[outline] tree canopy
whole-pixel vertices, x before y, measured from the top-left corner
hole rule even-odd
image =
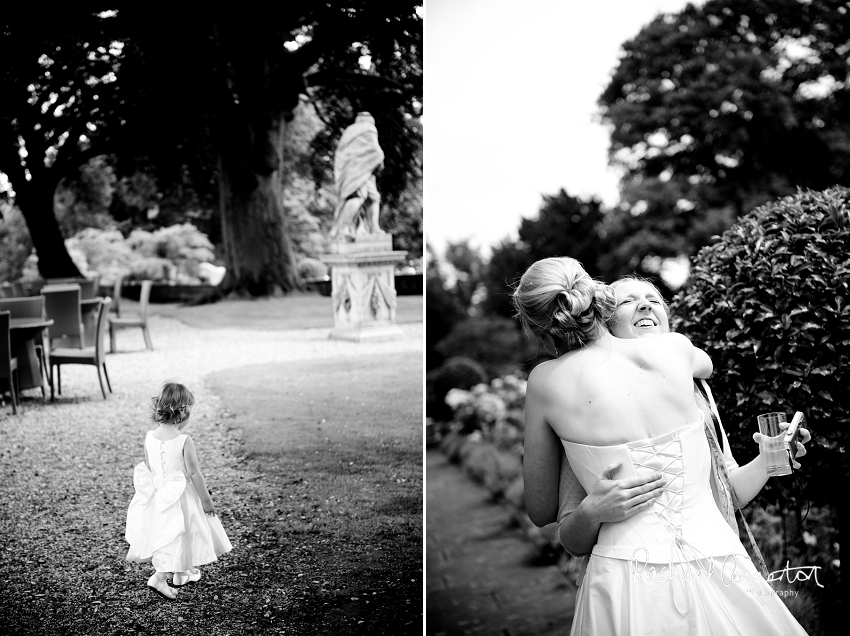
[[[148,175],[171,201],[195,207],[219,207],[231,287],[259,294],[298,286],[293,257],[281,202],[287,165],[286,129],[300,100],[311,99],[327,126],[316,139],[314,170],[320,178],[332,163],[333,141],[359,110],[369,109],[377,120],[387,160],[379,184],[387,202],[402,200],[407,184],[419,177],[421,138],[421,22],[415,1],[388,4],[361,1],[340,5],[329,3],[282,4],[255,12],[196,11],[174,7],[166,17],[137,5],[96,13],[68,8],[36,18],[33,10],[4,18],[2,35],[3,71],[3,103],[0,107],[0,170],[8,177],[33,237],[43,275],[73,275],[73,265],[64,250],[52,205],[57,183],[92,157],[107,153],[118,158],[117,172],[127,194],[133,194],[135,174]],[[142,182],[138,195],[150,189]]]
[[[647,255],[669,256],[691,254],[732,223],[736,217],[771,199],[793,193],[798,187],[820,189],[850,181],[850,69],[846,62],[850,44],[850,15],[845,3],[835,0],[711,0],[698,8],[690,4],[678,14],[660,15],[623,46],[621,60],[599,101],[604,121],[612,126],[610,158],[626,171],[622,184],[623,208],[612,213],[611,238],[615,245],[612,261],[640,260]]]

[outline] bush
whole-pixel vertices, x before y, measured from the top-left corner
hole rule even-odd
[[[314,258],[304,258],[298,262],[297,269],[299,276],[306,281],[317,280],[327,280],[328,268],[322,261]]]
[[[446,394],[453,388],[468,389],[477,384],[487,382],[487,375],[483,367],[474,360],[460,356],[456,356],[445,361],[442,366],[428,375],[428,401],[429,411],[428,416],[440,421],[447,421],[451,416],[451,411],[444,401]]]
[[[502,378],[494,378],[489,385],[483,383],[475,385],[471,390],[451,389],[445,397],[445,403],[454,411],[450,427],[454,431],[466,434],[477,432],[480,438],[500,448],[521,457],[524,428],[524,417],[523,412],[527,382],[514,375],[509,375]]]
[[[32,251],[32,245],[29,233],[23,216],[18,209],[4,203],[0,203],[0,282],[11,282],[20,280],[23,274],[26,261]]]
[[[848,484],[848,455],[840,450],[850,443],[850,402],[843,396],[850,381],[850,229],[845,227],[850,191],[841,187],[823,192],[804,192],[757,208],[724,233],[719,243],[703,249],[695,258],[690,281],[672,302],[673,325],[710,354],[716,370],[712,380],[719,407],[728,420],[727,429],[740,455],[750,455],[756,415],[766,411],[805,412],[814,441],[805,460],[807,473],[813,477],[812,491],[824,496],[834,492],[837,484]],[[771,480],[769,486],[791,486],[791,480]]]
[[[689,282],[671,303],[672,325],[709,353],[716,369],[711,381],[734,453],[740,458],[753,456],[752,432],[756,431],[756,415],[767,411],[804,412],[813,438],[799,474],[805,481],[805,497],[838,511],[844,504],[839,494],[848,489],[848,455],[845,451],[850,441],[850,402],[847,398],[847,387],[850,383],[850,232],[849,189],[837,187],[823,192],[806,191],[757,208],[737,221],[716,244],[702,249],[695,258]],[[796,479],[770,479],[762,494],[767,505],[778,504],[778,510],[801,509],[800,490]],[[827,551],[816,564],[825,567],[838,560],[837,544],[820,543]],[[782,553],[787,554],[792,537],[786,537]],[[847,518],[839,510],[837,519]]]
[[[152,280],[182,284],[197,284],[203,280],[199,272],[199,265],[204,262],[211,262],[215,260],[214,247],[207,237],[189,222],[170,226],[151,232],[139,229],[133,230],[127,239],[127,243],[134,252],[145,259],[140,265],[141,272],[131,266],[130,279],[151,278],[152,273],[158,276]],[[171,267],[165,267],[163,262],[168,262]]]
[[[462,356],[474,359],[483,366],[491,377],[509,373],[516,369],[524,348],[524,338],[513,319],[495,317],[478,317],[466,319],[453,325],[449,333],[436,344],[435,350],[444,356]]]
[[[116,229],[108,229],[88,228],[79,232],[65,243],[70,252],[77,252],[83,254],[85,266],[80,269],[83,274],[93,271],[100,275],[100,284],[106,286],[112,285],[118,277],[126,276],[131,270],[132,265],[138,257],[132,250],[125,240],[121,232]],[[80,265],[80,261],[75,259],[76,264]]]

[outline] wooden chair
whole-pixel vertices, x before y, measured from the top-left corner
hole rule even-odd
[[[146,280],[142,282],[140,293],[139,316],[109,317],[110,348],[110,352],[115,352],[115,334],[119,329],[138,327],[142,329],[147,349],[152,351],[153,348],[147,324],[147,317],[149,300],[152,284],[151,280]]]
[[[97,369],[99,382],[103,397],[107,398],[103,382],[104,377],[110,393],[112,392],[105,363],[106,354],[105,349],[105,334],[109,308],[111,301],[108,297],[101,301],[98,312],[95,342],[93,346],[81,348],[53,348],[50,357],[51,372],[50,376],[51,394],[51,400],[54,400],[53,368],[57,367],[55,375],[57,382],[59,395],[61,395],[61,365],[73,364],[94,365]]]
[[[20,318],[25,318],[42,319],[46,317],[45,310],[45,298],[42,294],[38,296],[0,299],[0,311],[9,311],[11,319]],[[45,379],[49,381],[49,370],[46,358],[46,354],[45,350],[46,346],[44,333],[39,333],[36,337],[34,342],[36,352],[39,362],[42,375]],[[44,397],[44,389],[42,386],[42,394]]]
[[[17,358],[11,356],[10,325],[10,314],[7,310],[0,312],[0,380],[5,380],[8,385],[11,398],[13,414],[17,414],[18,394],[16,389],[17,375]]]

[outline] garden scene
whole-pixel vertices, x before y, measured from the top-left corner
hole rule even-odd
[[[570,622],[580,565],[559,543],[555,523],[538,529],[525,513],[523,478],[524,409],[529,371],[556,353],[522,332],[510,300],[520,276],[536,260],[556,256],[573,256],[592,276],[609,283],[629,274],[648,278],[660,289],[669,305],[670,326],[710,354],[715,369],[709,381],[734,455],[741,465],[758,455],[756,415],[771,411],[804,412],[812,439],[793,477],[770,478],[761,493],[742,510],[771,573],[802,565],[815,567],[818,581],[790,576],[775,580],[773,588],[808,634],[842,634],[840,607],[848,595],[839,552],[847,530],[847,430],[850,407],[846,392],[850,331],[850,208],[847,100],[847,9],[834,2],[733,2],[714,0],[656,17],[623,43],[619,59],[596,103],[610,134],[609,161],[621,169],[620,202],[612,207],[593,197],[573,196],[565,190],[543,195],[537,213],[517,221],[515,234],[493,245],[477,244],[474,236],[438,245],[428,240],[426,328],[427,552],[426,598],[428,634],[487,633],[492,613],[502,617],[505,634],[562,634]],[[430,511],[451,493],[432,491],[431,474],[440,474],[440,487],[466,493],[470,482],[481,492],[463,526],[476,524],[480,515],[498,519],[485,530],[457,537],[432,523]],[[521,552],[526,569],[473,562],[466,552],[505,549],[509,536],[518,538],[509,549]],[[473,569],[460,578],[452,561]],[[465,611],[451,600],[454,596],[469,599]],[[750,549],[746,531],[739,522],[742,543]]]
[[[421,7],[409,2],[388,8],[351,4],[270,10],[265,16],[170,11],[167,20],[141,9],[24,11],[4,19],[1,122],[4,142],[0,170],[0,526],[9,540],[0,551],[0,631],[4,634],[200,633],[209,634],[421,634],[423,615],[423,469],[422,114]],[[161,502],[173,479],[186,484],[175,505],[185,521],[176,540],[196,552],[201,538],[186,497],[199,497],[208,519],[218,518],[232,546],[186,571],[128,560],[130,500]],[[170,428],[192,438],[201,478],[187,459],[183,471],[158,473],[145,434]],[[182,383],[194,397],[158,420],[165,381]],[[147,500],[137,474],[148,463],[155,494]],[[154,564],[175,550],[173,542],[153,549]]]

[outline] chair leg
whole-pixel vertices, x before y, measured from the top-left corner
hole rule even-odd
[[[102,363],[104,376],[105,376],[106,382],[110,393],[112,393],[111,385],[108,376],[106,367],[105,363],[106,362]]]
[[[51,365],[51,371],[49,376],[49,380],[51,397],[51,402],[55,401],[54,400],[54,387],[53,378],[55,374],[55,370],[53,369],[53,365]]]
[[[153,350],[153,348],[150,336],[147,325],[142,326],[144,337],[146,343],[146,347],[150,350]]]
[[[58,386],[58,394],[62,396],[61,381],[61,365],[58,365],[56,370],[57,374]]]
[[[97,368],[98,378],[103,396],[105,400],[107,398],[103,383],[103,377],[102,379],[101,369],[100,365],[95,365]]]
[[[14,371],[8,379],[9,386],[10,400],[12,404],[12,409],[13,415],[17,415],[17,404],[15,387],[14,376]]]
[[[110,324],[109,327],[110,349],[110,353],[115,353],[115,330],[112,324]]]

